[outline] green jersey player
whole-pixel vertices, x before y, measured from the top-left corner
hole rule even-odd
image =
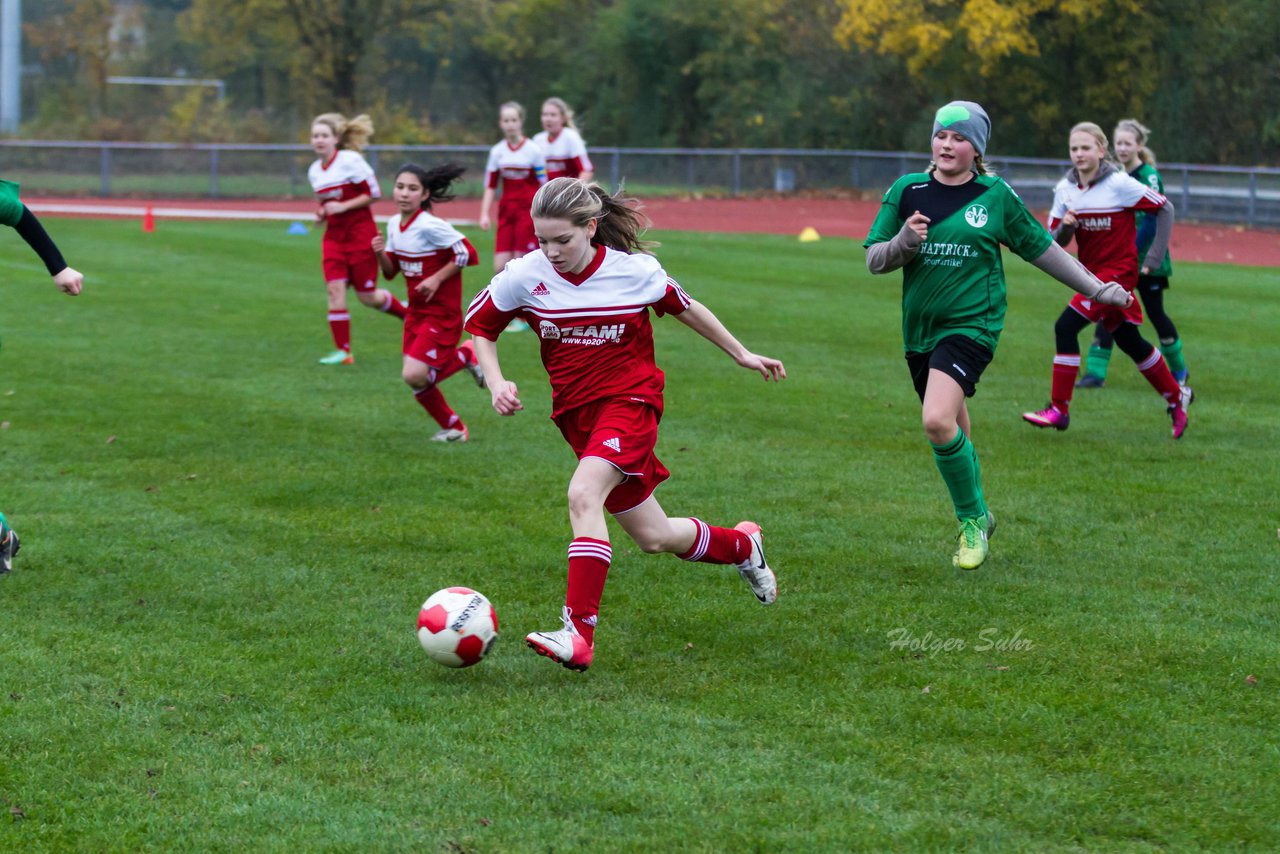
[[[953,101],[938,110],[933,126],[932,163],[927,172],[904,175],[889,189],[865,242],[869,270],[876,274],[903,269],[903,338],[907,364],[922,407],[923,426],[959,521],[959,538],[952,565],[974,570],[984,562],[995,521],[982,493],[978,455],[969,439],[970,421],[965,399],[974,395],[980,376],[993,357],[1005,321],[1006,294],[1001,244],[1081,294],[1110,305],[1127,306],[1132,298],[1119,283],[1102,283],[1055,243],[1045,228],[1034,218],[1008,184],[990,173],[983,162],[992,124],[982,107],[970,101]]]
[[[67,265],[59,251],[35,215],[21,202],[18,191],[19,185],[10,181],[0,180],[0,224],[14,228],[37,253],[45,264],[56,285],[62,292],[73,296],[80,293],[83,278],[81,274]],[[12,560],[19,548],[19,541],[16,533],[10,528],[4,515],[0,512],[0,574],[8,572],[12,566]]]

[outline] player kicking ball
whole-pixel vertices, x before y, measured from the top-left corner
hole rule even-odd
[[[504,379],[498,359],[497,339],[513,318],[525,319],[541,341],[541,356],[552,386],[552,418],[579,460],[567,492],[573,538],[568,548],[568,583],[560,630],[530,633],[525,640],[532,649],[572,670],[585,671],[592,662],[600,603],[612,557],[605,515],[607,510],[644,552],[675,554],[684,560],[734,566],[761,604],[771,605],[778,596],[777,580],[765,557],[760,525],[746,520],[731,528],[711,526],[699,519],[669,517],[652,493],[670,474],[654,453],[663,405],[663,373],[655,364],[650,308],[660,316],[670,314],[726,352],[739,365],[775,382],[787,376],[782,362],[748,351],[705,306],[690,298],[646,250],[652,245],[638,239],[643,219],[629,200],[575,178],[561,177],[545,184],[533,199],[532,216],[540,250],[510,262],[472,302],[465,320],[497,412],[508,417],[523,409],[515,384]]]

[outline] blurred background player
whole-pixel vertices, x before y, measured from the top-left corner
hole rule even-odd
[[[13,228],[32,248],[44,263],[58,289],[69,296],[77,296],[82,290],[83,276],[76,270],[67,265],[61,253],[38,219],[20,200],[18,184],[0,179],[0,224]],[[8,524],[4,514],[0,511],[0,574],[11,571],[13,558],[20,549],[19,537]]]
[[[690,298],[651,255],[639,237],[641,217],[628,200],[573,178],[558,178],[540,189],[532,205],[540,251],[510,262],[472,302],[465,321],[490,388],[494,410],[510,416],[523,408],[514,383],[505,380],[499,365],[496,340],[512,318],[523,314],[539,331],[542,359],[552,386],[552,417],[579,460],[567,492],[573,539],[568,548],[568,580],[561,630],[531,633],[525,640],[535,651],[579,672],[591,665],[599,606],[612,557],[605,515],[606,509],[645,553],[673,553],[685,560],[734,565],[762,604],[771,604],[777,596],[776,577],[765,561],[759,525],[745,521],[732,528],[713,527],[695,518],[669,518],[652,493],[670,474],[654,453],[663,406],[663,372],[656,366],[649,310],[670,314],[729,354],[738,365],[776,381],[786,377],[782,362],[747,351],[706,307]]]
[[[1065,247],[1075,236],[1080,263],[1101,279],[1118,282],[1130,293],[1138,284],[1139,261],[1135,251],[1137,211],[1155,212],[1156,232],[1141,264],[1144,269],[1157,269],[1165,256],[1174,218],[1173,204],[1154,189],[1134,179],[1107,159],[1108,144],[1104,131],[1095,123],[1083,122],[1070,129],[1069,152],[1073,166],[1055,188],[1049,226],[1057,243]],[[1144,339],[1138,329],[1144,316],[1137,300],[1124,309],[1101,304],[1078,293],[1055,323],[1056,353],[1053,362],[1050,404],[1040,411],[1023,413],[1023,419],[1036,427],[1066,430],[1069,425],[1069,409],[1080,366],[1079,332],[1092,323],[1101,323],[1166,403],[1174,439],[1180,439],[1187,426],[1187,406],[1192,394],[1178,385],[1159,350]]]
[[[546,159],[548,180],[560,177],[576,177],[590,184],[594,175],[594,167],[590,160],[583,140],[574,122],[574,112],[563,99],[552,97],[543,102],[541,113],[543,131],[535,135],[534,142],[542,149]]]
[[[450,187],[465,171],[465,167],[452,162],[428,170],[410,162],[400,167],[394,179],[393,200],[399,212],[390,219],[385,240],[378,234],[370,243],[387,280],[402,272],[406,280],[408,314],[404,325],[402,378],[413,391],[415,399],[440,426],[431,441],[447,442],[468,441],[469,430],[439,391],[438,383],[462,369],[467,369],[480,387],[486,385],[469,341],[458,347],[462,326],[462,269],[477,262],[476,252],[470,241],[444,220],[431,213],[434,203],[451,201]]]
[[[487,231],[491,224],[490,213],[496,192],[501,188],[495,237],[494,273],[500,273],[508,262],[535,250],[538,246],[529,212],[534,195],[547,180],[545,156],[537,144],[525,137],[523,129],[525,112],[519,103],[513,101],[502,104],[499,113],[499,125],[504,138],[491,148],[486,168],[485,184],[478,223],[480,228]],[[525,331],[529,327],[517,317],[508,331]]]
[[[328,320],[335,347],[335,351],[319,360],[323,364],[352,364],[350,317],[346,302],[346,288],[353,287],[361,304],[393,315],[403,320],[406,308],[387,290],[377,288],[378,262],[369,245],[378,230],[370,207],[381,194],[374,172],[360,152],[373,132],[371,120],[363,114],[349,120],[339,113],[325,113],[314,118],[311,130],[311,145],[318,158],[308,169],[308,178],[318,201],[316,221],[327,223],[322,245],[322,260],[328,300]]]
[[[1172,272],[1171,259],[1167,251],[1158,267],[1140,269],[1137,288],[1146,315],[1157,332],[1160,349],[1175,379],[1182,385],[1187,384],[1189,374],[1182,351],[1182,342],[1174,323],[1165,310],[1164,299]],[[1164,190],[1162,178],[1156,168],[1156,157],[1147,144],[1151,131],[1136,119],[1124,119],[1117,124],[1113,136],[1113,147],[1120,164],[1131,177],[1162,194]],[[1085,372],[1077,383],[1077,387],[1100,387],[1104,385],[1114,342],[1112,335],[1100,324],[1086,359]],[[1145,257],[1155,234],[1155,219],[1140,210],[1137,214],[1137,251],[1140,259]]]
[[[1132,298],[1116,283],[1103,284],[1060,248],[1005,181],[990,174],[983,160],[992,125],[983,107],[970,101],[954,101],[937,110],[931,144],[933,161],[928,172],[903,175],[890,187],[864,244],[868,269],[873,275],[903,269],[903,336],[907,365],[922,406],[922,422],[937,467],[950,493],[959,525],[958,545],[952,565],[967,570],[977,569],[986,558],[996,519],[986,505],[966,400],[975,394],[978,381],[993,356],[1005,321],[1007,298],[1000,244],[1008,246],[1015,254],[1092,300],[1127,304]]]

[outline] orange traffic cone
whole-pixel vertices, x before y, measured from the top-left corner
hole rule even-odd
[[[153,233],[155,230],[155,220],[152,207],[149,203],[146,207],[142,225],[142,231],[145,233]]]

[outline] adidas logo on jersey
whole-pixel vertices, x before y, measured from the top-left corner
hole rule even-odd
[[[543,282],[539,282],[537,286],[530,292],[532,296],[546,296],[550,294],[550,292]]]
[[[603,440],[602,444],[611,449],[616,453],[620,453],[620,439],[615,437]]]

